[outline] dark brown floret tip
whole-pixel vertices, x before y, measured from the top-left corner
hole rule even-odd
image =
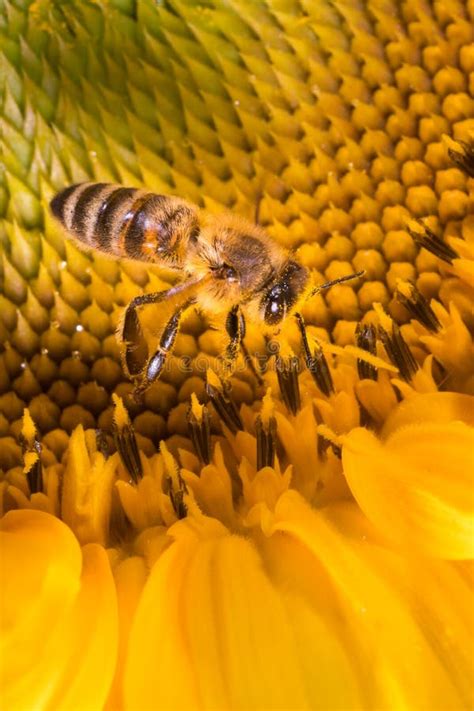
[[[99,428],[95,429],[96,445],[97,451],[101,453],[106,460],[110,456],[110,452],[108,442],[105,434],[103,430]]]
[[[334,387],[331,374],[329,368],[326,358],[320,345],[317,344],[313,353],[311,352],[308,341],[304,320],[300,314],[296,314],[296,319],[298,324],[302,339],[305,363],[319,389],[327,396],[334,392]]]
[[[435,313],[427,301],[414,285],[410,285],[410,292],[408,296],[397,289],[396,293],[396,297],[399,302],[404,305],[412,317],[432,332],[436,332],[442,327]]]
[[[392,362],[399,370],[401,377],[408,382],[414,375],[418,369],[418,364],[413,355],[407,343],[403,338],[398,326],[394,323],[391,335],[383,327],[379,327],[378,334],[384,346],[388,356]]]
[[[120,428],[114,422],[113,429],[113,436],[116,447],[123,464],[135,483],[137,483],[143,477],[143,470],[134,430],[132,424],[127,424]]]
[[[294,415],[299,411],[301,404],[300,392],[298,374],[299,376],[299,359],[295,356],[284,358],[278,355],[276,358],[276,369],[279,386],[282,399],[290,412]]]
[[[375,355],[376,353],[376,328],[371,324],[363,325],[359,323],[356,330],[356,342],[357,346],[368,353]],[[358,374],[360,379],[368,379],[377,380],[378,369],[375,366],[362,359],[358,359],[357,364]]]
[[[419,232],[407,226],[407,230],[410,235],[418,246],[423,247],[440,259],[452,265],[452,260],[458,258],[459,256],[455,250],[453,249],[439,237],[420,220],[417,220],[424,232]]]
[[[322,459],[326,459],[328,450],[331,449],[336,457],[340,459],[342,458],[342,448],[333,442],[322,435],[318,433],[317,438],[317,442],[318,456]]]
[[[188,432],[196,453],[203,464],[209,464],[212,457],[211,437],[210,416],[207,408],[203,406],[202,417],[198,419],[190,406],[187,413]]]
[[[234,434],[238,431],[244,429],[240,415],[236,405],[230,397],[230,393],[231,387],[229,383],[221,383],[221,389],[208,382],[206,384],[206,391],[217,413],[226,427]]]
[[[256,428],[257,450],[257,470],[267,467],[274,467],[276,447],[276,438],[277,426],[275,417],[271,416],[266,424],[264,423],[260,415],[257,416],[255,424]]]
[[[457,142],[461,150],[456,150],[448,147],[448,155],[452,162],[461,170],[471,177],[474,177],[474,141],[468,142],[459,140]]]
[[[184,497],[188,492],[186,485],[181,475],[180,469],[176,466],[176,476],[177,486],[174,485],[172,476],[168,476],[165,481],[165,491],[169,496],[173,508],[178,519],[184,519],[187,514],[187,507],[184,501]]]

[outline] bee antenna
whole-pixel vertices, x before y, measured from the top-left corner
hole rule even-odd
[[[320,292],[328,289],[336,285],[361,277],[365,274],[365,270],[361,270],[361,271],[344,276],[334,280],[329,281],[319,285],[312,289],[307,298],[310,298]]]

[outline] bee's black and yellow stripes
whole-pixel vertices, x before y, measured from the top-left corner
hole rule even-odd
[[[143,190],[101,183],[83,183],[66,188],[54,197],[50,205],[52,213],[74,237],[86,245],[117,256],[168,264],[180,267],[180,255],[184,250],[188,240],[198,227],[197,209],[179,198],[149,193]]]

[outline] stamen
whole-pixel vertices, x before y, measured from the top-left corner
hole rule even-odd
[[[376,330],[373,324],[369,324],[363,325],[359,322],[356,329],[356,342],[358,347],[373,355],[376,355]],[[368,379],[377,380],[378,368],[362,359],[358,359],[357,364],[358,374],[360,379]]]
[[[300,313],[295,314],[301,335],[303,344],[305,363],[319,389],[327,396],[334,392],[334,388],[332,378],[326,358],[320,345],[316,344],[314,352],[312,354],[309,345],[306,330],[303,318]]]
[[[342,458],[342,448],[337,437],[330,428],[322,424],[317,426],[317,444],[318,456],[322,459],[326,459],[328,449],[331,448],[335,456],[340,459]]]
[[[300,392],[298,375],[299,373],[299,360],[295,355],[288,358],[284,358],[277,354],[276,361],[276,369],[281,396],[285,404],[292,414],[296,415],[301,406]]]
[[[461,147],[462,151],[457,151],[452,148],[448,148],[448,155],[452,162],[461,170],[471,177],[474,177],[474,141],[469,143],[461,140],[457,140],[456,143]]]
[[[441,328],[441,324],[435,314],[428,302],[415,286],[415,285],[409,282],[404,282],[400,280],[397,284],[396,295],[397,300],[408,310],[411,316],[432,332],[436,332]]]
[[[261,414],[257,415],[255,423],[256,428],[257,448],[257,471],[267,466],[272,468],[274,465],[276,446],[276,438],[277,426],[276,419],[273,414],[273,405],[271,397],[271,390],[269,389],[263,399],[263,404]]]
[[[127,411],[120,397],[113,393],[112,397],[114,405],[113,424],[113,435],[115,444],[123,464],[135,483],[139,481],[143,475],[143,470],[134,430]]]
[[[41,492],[43,488],[42,465],[40,457],[41,453],[41,446],[35,424],[32,419],[28,409],[25,408],[23,418],[22,428],[20,433],[19,440],[22,452],[24,468],[24,473],[27,478],[30,494]]]
[[[334,454],[338,459],[342,459],[342,448],[321,435],[319,433],[317,436],[317,442],[318,456],[322,459],[326,458],[327,452],[330,447]]]
[[[165,479],[165,483],[167,487],[166,493],[168,493],[172,505],[178,519],[182,519],[186,517],[187,513],[187,508],[183,498],[188,492],[186,484],[182,477],[177,463],[167,448],[163,440],[160,444],[160,451],[163,457],[164,465],[167,475]]]
[[[192,393],[191,398],[191,404],[187,413],[188,431],[195,450],[201,461],[205,464],[209,464],[211,460],[212,456],[210,433],[210,418],[209,411],[204,405],[200,404],[195,394],[196,393]]]
[[[456,251],[447,244],[430,229],[419,219],[416,220],[423,229],[423,233],[413,229],[407,224],[406,229],[417,245],[426,249],[437,257],[450,264],[452,264],[452,260],[458,258],[459,256]]]
[[[214,406],[218,414],[227,428],[234,434],[239,430],[243,430],[244,428],[239,412],[235,403],[231,400],[229,396],[231,389],[230,383],[221,381],[214,371],[208,369],[207,374],[206,391]]]
[[[374,426],[374,421],[368,410],[366,409],[360,401],[358,401],[359,410],[360,414],[360,426],[371,430]]]
[[[97,452],[98,450],[104,457],[106,460],[110,456],[110,452],[108,442],[105,433],[102,429],[98,428],[95,431]]]
[[[392,334],[379,325],[378,334],[390,359],[399,370],[400,374],[404,380],[409,381],[416,372],[419,366],[412,353],[409,347],[403,338],[397,324],[392,323]]]

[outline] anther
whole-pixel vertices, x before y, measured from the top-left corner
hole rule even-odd
[[[342,456],[342,449],[338,436],[327,426],[323,424],[317,426],[317,446],[318,456],[325,459],[327,456],[327,452],[330,447],[336,457],[340,459]]]
[[[458,139],[457,144],[460,146],[461,150],[457,151],[452,148],[448,148],[448,155],[452,162],[461,170],[471,177],[474,177],[474,141],[469,143]]]
[[[356,329],[356,342],[358,347],[374,356],[376,353],[376,328],[371,324],[363,325],[359,322]],[[357,364],[358,374],[360,379],[366,379],[377,380],[378,369],[375,366],[362,359],[358,359]]]
[[[257,415],[255,423],[257,444],[257,470],[267,467],[273,467],[275,458],[277,424],[273,412],[273,403],[271,397],[271,391],[269,388],[263,399],[261,414]]]
[[[41,492],[43,488],[42,465],[40,456],[41,454],[41,446],[36,427],[27,408],[24,411],[22,427],[19,438],[23,459],[23,470],[28,482],[30,494]]]
[[[404,380],[409,381],[416,372],[418,368],[418,364],[405,340],[404,340],[397,324],[392,323],[392,334],[379,325],[378,334],[384,346],[388,356],[392,362],[399,370],[400,374]]]
[[[426,249],[440,259],[452,265],[452,260],[458,258],[459,256],[456,251],[440,238],[419,219],[417,219],[418,224],[423,228],[423,232],[419,232],[411,228],[407,225],[406,229],[417,245]]]
[[[435,313],[425,298],[414,285],[408,282],[404,282],[400,281],[397,285],[396,294],[397,299],[408,311],[412,317],[418,321],[429,330],[435,333],[442,327]]]
[[[97,451],[101,453],[106,460],[110,456],[110,452],[108,442],[105,433],[102,429],[98,428],[95,430],[96,444]]]
[[[222,382],[212,370],[208,369],[207,374],[206,391],[219,416],[227,428],[234,434],[239,430],[243,430],[243,424],[237,407],[229,396],[231,387],[229,382]]]
[[[300,392],[298,375],[299,373],[299,360],[296,356],[292,356],[285,358],[277,354],[276,361],[276,370],[281,396],[285,404],[292,414],[296,415],[301,406]]]
[[[143,470],[134,430],[127,411],[120,397],[113,393],[112,397],[114,405],[113,422],[113,434],[114,442],[123,464],[135,483],[139,481],[143,475]]]
[[[205,464],[209,464],[212,456],[211,443],[211,439],[210,416],[209,411],[205,405],[200,404],[195,394],[196,393],[192,393],[191,398],[191,404],[188,410],[187,415],[188,431],[195,450],[200,460]]]
[[[309,345],[306,330],[303,318],[298,312],[295,316],[301,334],[304,352],[305,363],[319,389],[327,396],[334,392],[334,388],[332,378],[326,358],[320,345],[317,343],[314,351],[312,354]]]
[[[170,500],[176,515],[178,519],[182,519],[186,517],[187,513],[187,507],[184,501],[184,497],[188,492],[186,484],[182,476],[178,465],[174,458],[167,448],[163,440],[160,444],[160,452],[163,458],[164,466],[166,474],[165,483],[166,489],[165,493],[169,495]]]
[[[333,442],[322,435],[318,433],[317,438],[317,444],[318,456],[322,459],[326,459],[328,449],[331,449],[336,457],[341,460],[342,456],[342,448]]]

